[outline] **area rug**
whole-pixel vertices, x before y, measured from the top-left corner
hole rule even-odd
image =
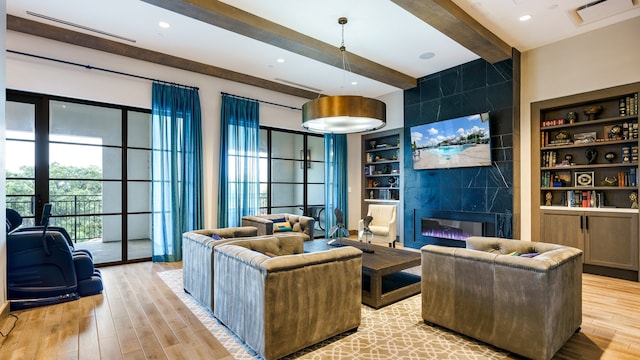
[[[362,324],[357,330],[336,336],[286,357],[286,359],[443,359],[505,359],[508,353],[486,344],[436,326],[426,325],[421,317],[421,295],[416,295],[378,310],[362,305]],[[211,312],[203,307],[182,289],[182,269],[158,272],[161,278],[205,326],[236,359],[261,359],[258,355],[216,319]]]

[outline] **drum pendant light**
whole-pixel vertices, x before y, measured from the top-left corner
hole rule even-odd
[[[334,133],[339,134],[354,133],[374,130],[382,128],[386,125],[386,106],[384,102],[376,99],[350,95],[343,95],[339,96],[325,96],[309,101],[302,106],[302,126],[311,131],[321,133]],[[343,64],[343,70],[346,72],[351,70],[346,56],[346,48],[344,45],[344,26],[347,22],[347,18],[341,17],[337,20],[342,27],[342,43],[340,48]]]

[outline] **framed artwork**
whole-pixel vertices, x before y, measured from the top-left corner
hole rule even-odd
[[[594,172],[592,171],[578,171],[574,172],[574,186],[579,187],[593,187],[594,185]]]

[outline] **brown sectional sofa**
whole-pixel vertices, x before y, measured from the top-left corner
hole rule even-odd
[[[303,253],[303,240],[299,237],[270,237],[272,238],[238,240],[215,247],[214,315],[246,343],[263,357],[268,360],[282,357],[336,335],[357,328],[361,322],[362,252],[354,247],[345,247],[311,253]]]
[[[422,247],[422,317],[427,322],[436,324],[501,348],[532,359],[550,359],[581,326],[582,316],[582,250],[559,245],[499,238],[471,237],[466,240],[466,248],[457,248],[429,245]],[[540,254],[531,258],[520,255],[534,253]]]
[[[282,213],[284,214],[274,214],[250,216],[244,216],[242,219],[242,226],[252,226],[257,228],[258,235],[269,235],[273,234],[273,219],[284,218],[290,223],[293,233],[299,232],[306,235],[305,241],[313,240],[314,234],[315,220],[311,217],[301,215],[297,215]]]

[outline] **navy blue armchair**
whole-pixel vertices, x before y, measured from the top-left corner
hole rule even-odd
[[[77,299],[81,296],[88,296],[101,293],[103,289],[100,271],[94,268],[93,260],[91,254],[85,250],[75,250],[67,232],[62,228],[47,228],[46,224],[42,226],[19,228],[23,220],[18,213],[11,209],[7,209],[7,288],[12,310],[56,303]]]

